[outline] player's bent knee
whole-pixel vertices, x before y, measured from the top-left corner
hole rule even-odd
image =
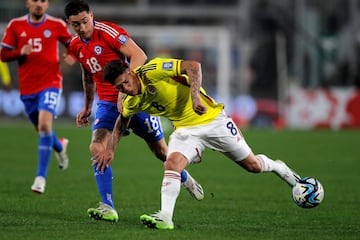
[[[250,159],[248,158],[241,161],[237,162],[236,163],[243,167],[243,168],[249,172],[254,173],[260,173],[262,170],[260,162],[253,159]]]
[[[164,166],[165,170],[176,170],[178,168],[176,163],[174,161],[168,160],[164,162]]]
[[[105,150],[104,146],[102,145],[104,144],[96,143],[91,143],[89,146],[89,150],[92,155],[98,154],[99,153]]]
[[[187,160],[182,154],[178,153],[174,153],[170,155],[164,163],[164,166],[165,170],[171,170],[175,171],[180,172],[187,166],[188,162]]]

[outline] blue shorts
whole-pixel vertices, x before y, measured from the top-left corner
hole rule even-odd
[[[25,111],[31,122],[36,125],[38,124],[38,115],[40,110],[45,110],[51,113],[56,117],[56,113],[58,106],[60,103],[61,90],[56,88],[47,88],[49,89],[44,89],[44,90],[35,94],[29,95],[22,95],[20,98],[24,105],[25,109]]]
[[[163,130],[161,124],[160,118],[158,117],[151,116],[145,113],[141,112],[132,116],[129,127],[134,133],[148,142],[156,142],[164,138]],[[93,132],[95,129],[104,128],[112,131],[119,113],[116,104],[111,103],[104,101],[98,101],[97,105],[97,109],[95,115],[95,120],[92,126]]]

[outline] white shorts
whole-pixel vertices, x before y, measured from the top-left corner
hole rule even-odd
[[[234,161],[240,161],[246,158],[251,153],[251,149],[247,144],[241,132],[231,118],[228,117],[223,110],[215,120],[207,124],[191,127],[180,128],[174,131],[170,136],[168,146],[168,155],[174,152],[179,152],[185,156],[190,163],[196,163],[201,161],[201,155],[205,148],[213,149],[222,153]]]

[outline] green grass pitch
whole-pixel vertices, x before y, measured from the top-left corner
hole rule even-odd
[[[114,200],[120,219],[117,223],[94,221],[89,218],[86,213],[87,208],[95,206],[100,199],[97,192],[88,150],[91,132],[89,128],[77,129],[74,123],[63,123],[56,121],[55,126],[58,136],[67,136],[70,140],[69,148],[70,164],[68,171],[59,171],[53,154],[49,167],[46,191],[44,195],[37,195],[31,192],[30,187],[33,181],[37,164],[37,138],[30,123],[0,123],[1,168],[0,181],[0,239],[78,239],[223,239],[254,239],[258,240],[285,239],[316,239],[343,240],[360,238],[360,131],[336,131],[326,130],[306,131],[259,129],[247,129],[242,132],[255,153],[265,153],[271,157],[282,159],[302,176],[310,176],[318,178],[324,186],[325,192],[324,201],[315,209],[301,209],[291,200],[291,189],[274,174],[251,174],[242,169],[219,153],[208,150],[204,152],[202,163],[189,166],[187,170],[203,185],[205,192],[205,199],[200,202],[194,201],[183,188],[178,199],[174,215],[175,231],[163,231],[145,228],[139,221],[139,216],[144,213],[151,213],[160,209],[160,186],[163,172],[161,163],[150,152],[143,141],[133,134],[123,139],[119,146],[112,166],[114,175]]]

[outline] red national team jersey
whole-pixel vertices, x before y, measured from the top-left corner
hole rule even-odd
[[[125,62],[125,57],[121,53],[119,49],[130,38],[127,32],[123,29],[112,23],[94,21],[94,31],[91,39],[87,41],[82,40],[79,36],[74,37],[70,43],[69,50],[77,59],[81,64],[85,71],[91,74],[92,78],[96,85],[96,90],[99,100],[108,101],[108,102],[117,103],[118,90],[108,83],[103,80],[103,70],[106,64],[112,60],[119,59],[123,59]]]
[[[18,60],[19,89],[21,95],[33,94],[41,91],[46,88],[62,88],[62,75],[60,71],[59,58],[59,42],[64,44],[69,41],[72,37],[64,21],[46,14],[44,19],[41,23],[35,24],[31,23],[29,19],[29,15],[27,15],[11,20],[8,25],[5,32],[1,46],[8,49],[20,49],[23,45],[28,44],[32,45],[32,52],[23,60]]]

